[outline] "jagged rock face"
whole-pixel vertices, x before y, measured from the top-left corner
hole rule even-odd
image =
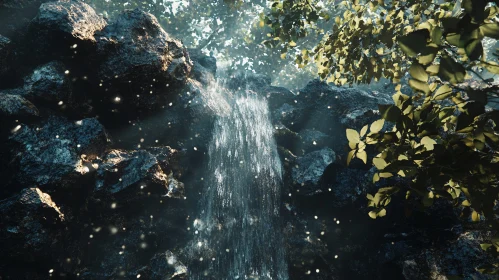
[[[201,50],[195,49],[188,49],[188,53],[189,57],[192,61],[194,66],[193,71],[194,73],[196,65],[201,67],[199,74],[204,74],[205,71],[209,73],[214,76],[216,75],[217,67],[216,63],[216,58],[203,54]]]
[[[22,9],[30,6],[34,4],[39,4],[42,2],[46,2],[50,0],[44,0],[46,1],[40,0],[5,0],[0,3],[0,8],[17,9]]]
[[[164,253],[159,253],[154,255],[150,261],[148,266],[139,269],[138,274],[147,279],[159,279],[163,280],[177,279],[175,280],[187,279],[187,268],[171,251],[167,251]]]
[[[69,103],[71,94],[71,88],[69,79],[65,72],[66,70],[63,63],[54,61],[36,68],[31,75],[25,77],[23,90],[21,94],[30,99],[52,107],[60,106]]]
[[[5,74],[10,70],[10,67],[8,63],[8,58],[10,51],[10,46],[11,42],[9,38],[2,36],[0,33],[0,82],[2,82]]]
[[[351,205],[366,194],[372,179],[372,174],[361,169],[347,168],[338,163],[334,163],[325,170],[323,180],[324,185],[331,191],[334,199],[334,203],[336,207],[343,207]]]
[[[93,9],[87,4],[80,1],[62,0],[45,3],[40,6],[39,13],[32,23],[37,29],[52,32],[60,32],[69,37],[84,41],[95,41],[94,34],[97,31],[103,29],[106,24],[106,22],[101,16],[97,15]]]
[[[296,146],[295,148],[300,150],[306,153],[326,147],[329,143],[330,136],[316,130],[305,129],[299,132],[298,134],[300,138],[300,142]]]
[[[20,120],[33,118],[39,116],[39,112],[37,108],[32,103],[21,96],[3,93],[0,92],[0,120],[10,119],[8,120],[22,119]]]
[[[172,171],[168,175],[162,168],[171,168],[164,165],[176,151],[164,146],[161,153],[158,148],[154,148],[155,155],[146,150],[125,151],[121,150],[112,150],[107,153],[101,162],[100,160],[95,161],[97,170],[97,175],[96,190],[112,194],[117,194],[123,192],[129,191],[135,186],[137,190],[147,188],[147,191],[153,191],[155,185],[160,188],[156,191],[164,196],[173,197],[179,197],[183,196],[183,184],[177,181],[173,176]]]
[[[106,148],[107,144],[107,135],[102,125],[95,119],[85,119],[74,122],[58,117],[51,117],[39,126],[33,125],[20,125],[10,138],[14,145],[13,155],[18,167],[16,176],[21,183],[41,186],[48,185],[66,185],[76,179],[78,175],[82,175],[88,173],[88,169],[84,165],[84,161],[92,159],[102,154]]]
[[[329,148],[325,148],[318,151],[314,151],[296,159],[295,165],[292,169],[291,177],[295,186],[294,188],[298,190],[300,195],[310,195],[322,192],[319,182],[327,166],[334,162],[336,156],[334,151]]]
[[[0,220],[0,245],[2,249],[0,252],[0,259],[18,258],[24,261],[32,261],[43,256],[48,257],[53,253],[54,247],[58,246],[56,238],[58,235],[56,228],[60,228],[64,220],[64,216],[48,194],[44,193],[39,188],[28,188],[22,190],[19,194],[7,199],[0,201],[0,215],[3,217]]]
[[[408,280],[431,279],[448,279],[449,276],[460,277],[464,279],[478,279],[482,280],[497,279],[494,275],[481,274],[473,268],[483,265],[490,265],[490,260],[479,245],[489,238],[479,231],[470,231],[462,234],[454,241],[441,249],[427,249],[417,255],[406,257],[402,264],[403,272],[403,276]]]
[[[98,41],[98,49],[104,60],[100,68],[100,76],[105,80],[115,79],[116,78],[122,81],[134,83],[138,81],[147,81],[151,82],[155,79],[174,82],[179,81],[185,81],[190,71],[191,65],[188,59],[186,50],[180,41],[172,38],[162,29],[157,20],[153,15],[136,9],[137,10],[127,10],[117,17],[116,21],[107,26],[97,37]]]

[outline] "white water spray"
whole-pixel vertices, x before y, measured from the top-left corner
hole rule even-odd
[[[234,94],[222,94],[222,89],[218,86],[210,89],[209,104],[229,104],[230,110],[218,114],[209,148],[209,166],[210,177],[204,188],[200,217],[194,221],[196,232],[194,246],[199,257],[199,266],[192,271],[190,279],[265,279],[288,280],[287,268],[282,240],[279,216],[280,196],[280,189],[282,178],[281,164],[278,156],[266,100],[254,93],[248,91]],[[220,91],[216,95],[214,91]]]

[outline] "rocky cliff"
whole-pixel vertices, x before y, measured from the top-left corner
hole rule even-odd
[[[0,4],[0,177],[0,279],[187,279],[190,261],[186,249],[205,173],[206,151],[218,104],[213,104],[208,89],[214,84],[217,70],[215,59],[195,50],[188,49],[164,31],[153,16],[139,10],[126,10],[114,19],[105,19],[82,1],[61,0],[57,1],[7,1]],[[349,169],[345,165],[345,127],[360,128],[364,123],[377,119],[377,104],[391,102],[388,94],[332,87],[315,80],[298,92],[272,86],[268,78],[252,74],[231,77],[224,85],[229,90],[250,90],[267,97],[285,174],[281,208],[290,279],[447,279],[455,275],[467,279],[489,279],[473,270],[478,264],[491,261],[480,252],[479,242],[490,237],[487,232],[466,228],[446,203],[436,205],[428,212],[416,212],[405,216],[402,203],[392,203],[393,212],[379,222],[367,217],[365,194],[375,187],[369,181],[371,169],[355,161]]]

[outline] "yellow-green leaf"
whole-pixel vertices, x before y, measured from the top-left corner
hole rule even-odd
[[[361,129],[360,134],[360,136],[363,137],[366,135],[368,129],[368,125],[366,125]]]
[[[435,92],[433,99],[436,100],[441,100],[445,99],[451,95],[452,95],[452,90],[449,86],[444,84]]]
[[[480,221],[480,218],[478,212],[477,213],[474,209],[471,216],[472,218],[473,223],[474,222],[476,222]]]
[[[382,170],[388,165],[384,159],[382,158],[373,158],[373,163],[378,170]]]
[[[499,23],[488,23],[481,26],[480,25],[480,30],[481,30],[484,36],[489,37],[496,39],[499,39]]]
[[[438,144],[437,143],[435,140],[427,136],[426,136],[421,139],[421,144],[429,151],[434,149],[434,145]]]
[[[352,159],[353,158],[356,151],[357,150],[352,150],[348,153],[347,158],[347,166],[349,165]]]
[[[378,133],[383,128],[385,120],[384,119],[380,119],[375,121],[371,124],[370,129],[371,133]]]
[[[358,152],[356,155],[356,157],[360,159],[366,164],[367,162],[367,155],[366,151],[360,151],[362,152]]]
[[[349,142],[355,143],[359,143],[360,141],[360,137],[359,133],[355,130],[351,129],[346,129],[346,135]]]
[[[412,78],[425,83],[427,82],[429,77],[424,68],[418,63],[413,63],[410,68],[409,71],[410,74]]]

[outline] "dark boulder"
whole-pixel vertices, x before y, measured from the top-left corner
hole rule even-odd
[[[335,207],[341,207],[350,206],[360,198],[363,198],[368,190],[371,186],[372,174],[361,169],[347,168],[342,164],[338,163],[334,163],[325,170],[322,180],[322,183],[331,191],[334,201]]]
[[[41,64],[53,60],[60,60],[66,62],[72,62],[80,68],[84,65],[88,65],[92,60],[92,55],[95,54],[96,42],[94,35],[96,31],[103,29],[106,25],[106,21],[100,16],[87,4],[81,1],[75,0],[60,0],[41,4],[35,18],[31,21],[26,36],[20,39],[18,45],[20,45],[18,59],[18,63],[25,64],[20,71],[25,72],[28,66]]]
[[[35,185],[42,187],[46,185],[66,186],[75,181],[80,176],[89,172],[89,168],[85,165],[87,161],[94,159],[105,151],[108,141],[106,132],[101,124],[93,118],[76,121],[71,121],[58,117],[51,117],[39,125],[19,125],[10,137],[10,141],[13,146],[12,155],[17,169],[15,174],[18,181],[24,184]]]
[[[11,71],[11,67],[9,61],[11,49],[11,40],[4,36],[0,35],[0,88],[4,88],[7,83],[8,86],[9,82],[9,71]]]
[[[170,159],[176,151],[168,147],[163,147],[161,153],[158,148],[154,148],[153,152],[155,155],[146,150],[136,150],[132,151],[116,150],[111,150],[100,160],[95,161],[97,172],[96,191],[115,195],[119,195],[123,193],[132,193],[131,199],[137,198],[135,194],[141,191],[151,192],[170,197],[183,197],[183,184],[174,178],[171,167],[167,166]],[[170,172],[166,174],[164,169],[169,168]]]
[[[87,4],[81,1],[67,0],[61,0],[57,1],[45,3],[41,5],[37,16],[32,23],[33,27],[40,31],[51,32],[60,32],[64,37],[71,38],[83,41],[95,41],[94,34],[97,31],[101,30],[106,25],[106,21],[100,16]]]
[[[270,111],[273,112],[285,103],[293,103],[295,95],[287,89],[282,87],[276,87],[271,85],[271,80],[269,76],[260,74],[256,74],[249,72],[244,72],[242,73],[238,73],[234,75],[227,80],[224,85],[226,88],[232,91],[244,91],[249,90],[257,93],[267,99]],[[275,121],[280,121],[279,117],[272,120]]]
[[[111,81],[134,84],[140,82],[151,84],[155,79],[159,82],[182,82],[186,80],[191,68],[186,49],[179,40],[173,38],[163,30],[154,16],[148,13],[136,9],[123,11],[114,21],[101,31],[97,36],[99,53],[103,59],[99,72],[101,78],[105,81]],[[139,94],[149,94],[149,88],[146,92],[139,92]]]
[[[330,86],[319,80],[315,80],[310,82],[307,86],[295,94],[280,95],[275,95],[277,101],[269,103],[276,103],[271,106],[272,112],[273,122],[279,122],[290,129],[297,132],[304,130],[309,130],[318,131],[330,136],[327,145],[339,153],[343,151],[347,142],[344,129],[349,128],[360,129],[364,125],[369,123],[379,118],[378,111],[378,104],[386,104],[393,103],[388,95],[360,90],[355,88],[343,88]],[[268,99],[271,100],[272,93]],[[296,153],[300,151],[292,151]]]
[[[31,20],[36,16],[39,6],[43,3],[51,0],[4,0],[0,2],[0,34],[4,35],[8,37],[13,37],[21,35],[25,32],[26,27],[30,24]]]
[[[405,256],[402,264],[403,274],[406,280],[433,279],[433,280],[446,279],[449,277],[459,277],[463,279],[475,279],[486,280],[497,279],[496,276],[479,273],[476,268],[483,265],[491,265],[495,260],[481,249],[480,243],[484,243],[491,238],[480,231],[469,231],[462,234],[454,241],[449,242],[445,246],[441,246],[434,248],[424,249],[420,254],[409,256]]]
[[[198,65],[204,68],[208,72],[214,76],[216,75],[217,67],[217,62],[215,57],[204,54],[201,50],[197,49],[188,49],[188,53],[189,57],[194,63],[194,68],[197,64]]]
[[[179,260],[177,256],[170,251],[166,251],[165,253],[156,253],[150,261],[149,265],[142,268],[137,271],[136,275],[142,275],[139,277],[154,280],[174,280],[187,279],[187,267]]]
[[[299,132],[298,134],[300,138],[300,142],[295,144],[294,151],[300,151],[301,154],[310,152],[316,150],[321,149],[328,146],[331,137],[319,131],[315,130],[306,129]]]
[[[38,67],[29,76],[25,77],[24,82],[23,91],[19,91],[22,95],[36,103],[41,103],[44,105],[51,107],[64,106],[70,102],[71,92],[71,83],[68,77],[65,73],[66,69],[63,63],[54,61]]]
[[[325,148],[320,150],[309,153],[297,158],[292,169],[291,175],[293,183],[293,189],[297,191],[301,195],[311,195],[323,192],[320,180],[324,172],[329,165],[335,161],[336,157],[335,152],[329,148]]]
[[[31,102],[27,100],[23,97],[18,95],[8,94],[0,92],[0,121],[1,119],[3,124],[5,120],[21,120],[32,119],[39,116],[39,111]]]
[[[0,201],[0,232],[0,259],[11,261],[14,258],[27,262],[36,260],[42,257],[48,257],[50,258],[57,246],[62,246],[57,241],[56,237],[60,235],[60,229],[64,221],[64,216],[48,194],[44,193],[39,188],[28,188],[22,190],[19,194],[4,200]]]

